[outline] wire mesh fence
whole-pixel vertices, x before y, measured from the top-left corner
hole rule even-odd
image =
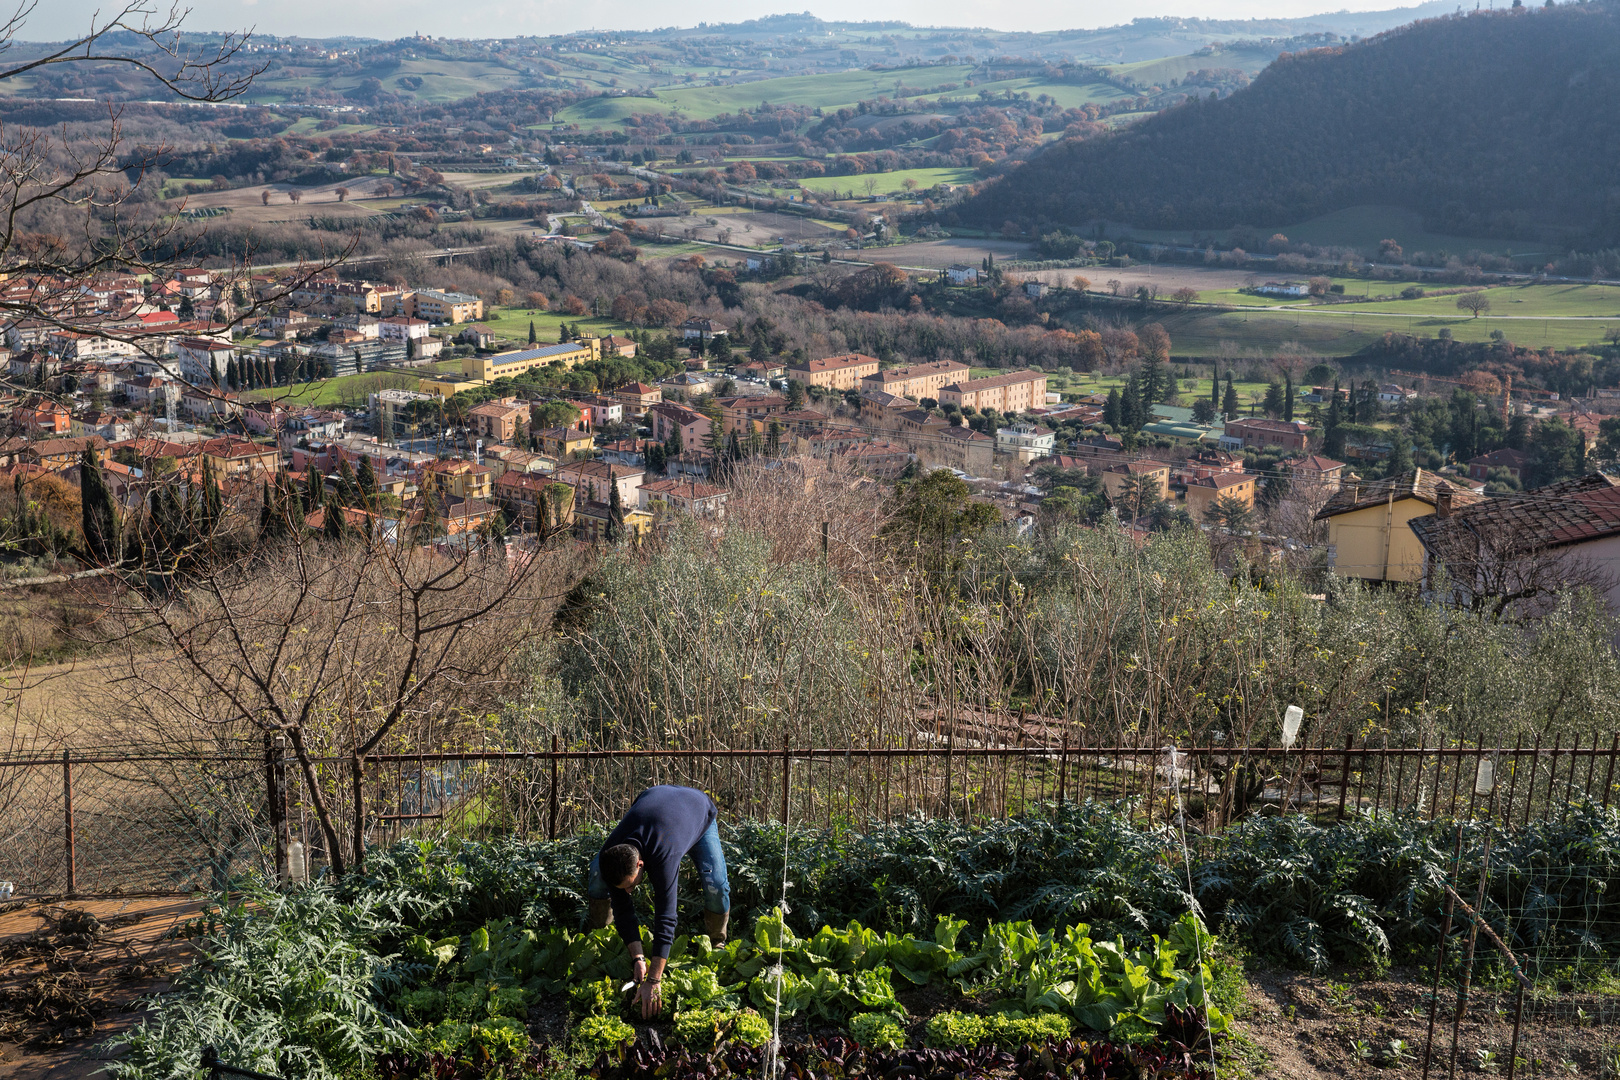
[[[181,892],[222,885],[241,870],[285,871],[289,846],[303,844],[308,867],[353,860],[367,848],[415,835],[561,837],[616,820],[637,790],[662,782],[700,787],[714,796],[726,819],[787,820],[800,827],[850,827],[918,815],[980,821],[1038,811],[1056,801],[1127,800],[1146,825],[1177,821],[1209,833],[1252,813],[1301,813],[1324,823],[1367,812],[1464,819],[1485,815],[1508,828],[1558,818],[1583,799],[1605,807],[1620,801],[1620,737],[1573,740],[1570,745],[1412,747],[1349,742],[1339,746],[1247,747],[1083,744],[1063,731],[1043,745],[1022,745],[1026,736],[939,724],[898,746],[612,750],[553,744],[549,750],[383,754],[365,758],[319,757],[300,764],[279,741],[203,755],[86,754],[0,759],[0,877],[19,895],[127,892]],[[1489,803],[1478,794],[1482,775],[1493,780]]]

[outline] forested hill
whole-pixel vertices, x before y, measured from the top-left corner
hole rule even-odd
[[[1225,99],[1188,102],[1107,137],[1057,143],[967,204],[962,220],[998,228],[1003,222],[1080,224],[1102,218],[1144,227],[1193,229],[1285,225],[1353,205],[1388,204],[1420,211],[1433,231],[1459,235],[1522,237],[1588,248],[1620,242],[1620,3],[1609,2],[1487,12],[1423,21],[1357,44],[1281,57],[1244,89]]]

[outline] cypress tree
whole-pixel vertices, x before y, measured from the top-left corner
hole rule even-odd
[[[234,355],[227,361],[226,377],[230,390],[237,391],[240,389],[240,368]]]
[[[212,385],[216,388],[220,387],[223,382],[222,372],[217,358],[212,358],[210,362],[211,372],[211,379]]]
[[[1295,391],[1290,371],[1285,371],[1285,386],[1284,419],[1291,422],[1294,418],[1295,400]]]
[[[1225,392],[1222,407],[1222,411],[1228,419],[1235,419],[1239,412],[1239,401],[1230,369],[1227,374]]]
[[[1117,429],[1123,426],[1121,407],[1121,399],[1118,387],[1110,389],[1103,410],[1103,421],[1107,426]]]
[[[94,450],[86,449],[81,455],[80,472],[82,527],[86,549],[94,563],[105,566],[111,563],[116,555],[118,528],[118,517],[115,502]]]
[[[532,319],[529,324],[528,343],[531,347],[537,345],[538,341],[535,322]]]
[[[1210,402],[1218,411],[1221,402],[1220,385],[1221,380],[1218,369],[1218,365],[1212,365],[1212,386]]]
[[[361,462],[357,475],[357,485],[362,496],[369,502],[370,498],[377,493],[377,484],[375,472],[369,456],[362,456]]]
[[[614,483],[610,485],[609,515],[604,532],[604,537],[609,544],[616,543],[621,538],[624,520],[624,510],[618,485]]]
[[[312,458],[308,466],[304,494],[304,503],[306,516],[325,503],[324,482]]]

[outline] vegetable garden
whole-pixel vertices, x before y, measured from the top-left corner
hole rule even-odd
[[[613,930],[583,932],[582,871],[602,834],[548,841],[407,842],[369,853],[365,871],[280,891],[260,878],[245,879],[191,928],[205,955],[127,1036],[111,1069],[122,1080],[192,1076],[201,1046],[215,1045],[224,1061],[283,1077],[678,1076],[765,1075],[773,1065],[792,1076],[1206,1076],[1222,1061],[1243,996],[1245,957],[1314,970],[1430,962],[1443,933],[1444,887],[1451,882],[1538,979],[1613,978],[1620,955],[1620,814],[1589,805],[1524,829],[1365,814],[1327,827],[1296,817],[1251,817],[1217,836],[1201,837],[1133,822],[1128,807],[1088,803],[980,826],[919,818],[862,832],[742,822],[723,832],[733,886],[733,940],[718,946],[684,920],[665,978],[665,1013],[647,1024],[626,1008],[627,953]],[[1467,926],[1457,919],[1442,977],[1458,978]],[[1506,976],[1501,957],[1481,952],[1473,968],[1480,983]],[[697,919],[696,882],[683,882],[682,920]]]

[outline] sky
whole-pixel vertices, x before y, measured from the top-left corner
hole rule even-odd
[[[741,21],[770,14],[806,11],[808,0],[665,0],[624,5],[584,4],[571,0],[394,0],[192,0],[186,25],[197,30],[255,29],[268,35],[313,37],[356,36],[389,40],[417,33],[435,37],[486,38],[557,34],[581,30],[639,29]],[[1237,19],[1301,17],[1333,10],[1380,10],[1411,5],[1417,0],[1203,0],[1157,0],[1125,5],[1109,0],[1036,0],[990,5],[974,0],[820,0],[807,8],[827,20],[899,20],[922,26],[963,26],[1032,31],[1112,26],[1140,17],[1170,16]],[[83,34],[94,11],[108,11],[108,4],[94,0],[43,0],[18,36],[26,40],[66,40]],[[167,0],[145,0],[155,8],[168,11]]]

